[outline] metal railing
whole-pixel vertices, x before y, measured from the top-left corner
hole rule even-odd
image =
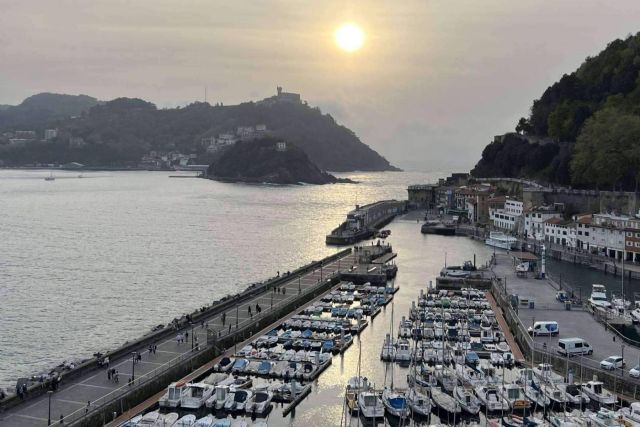
[[[190,359],[194,358],[206,350],[212,348],[214,344],[207,343],[199,350],[188,351],[172,359],[160,366],[144,374],[138,375],[132,383],[126,384],[95,400],[88,406],[75,411],[61,419],[65,424],[70,425],[76,424],[103,411],[105,407],[114,403],[128,394],[140,389],[171,369]],[[225,328],[218,332],[227,332],[216,335],[217,340],[223,340],[231,337],[244,336],[245,332],[255,325],[257,321],[267,317],[296,300],[317,292],[320,288],[340,275],[340,271],[336,269],[331,272],[329,276],[309,287],[305,288],[300,287],[300,292],[293,292],[281,300],[265,309],[260,313],[236,323],[232,321],[231,333]],[[267,290],[265,297],[270,296]]]

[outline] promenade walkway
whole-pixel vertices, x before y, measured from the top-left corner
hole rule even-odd
[[[111,361],[110,368],[115,368],[119,374],[119,383],[108,379],[106,368],[96,369],[68,382],[63,382],[60,388],[51,394],[45,394],[27,401],[0,414],[0,427],[20,426],[29,427],[48,426],[49,413],[52,425],[68,424],[96,405],[120,394],[129,387],[128,380],[134,375],[136,384],[141,378],[148,378],[181,360],[193,352],[197,342],[201,347],[206,345],[208,328],[223,334],[229,333],[229,324],[232,332],[235,327],[239,328],[256,319],[256,303],[260,305],[263,315],[269,314],[270,309],[293,300],[302,292],[311,289],[338,272],[356,263],[355,254],[348,254],[340,259],[326,263],[323,267],[295,277],[279,286],[281,292],[275,292],[270,288],[246,302],[241,303],[233,309],[227,310],[224,325],[221,314],[216,314],[203,320],[206,325],[199,323],[180,330],[170,337],[156,343],[157,348],[156,352],[150,352],[148,345],[135,350],[141,355],[141,360],[134,364],[132,354]],[[184,342],[179,342],[176,338],[179,332],[185,337]],[[253,317],[248,313],[251,306]]]

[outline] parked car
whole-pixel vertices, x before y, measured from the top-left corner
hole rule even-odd
[[[600,366],[602,369],[609,370],[614,370],[620,368],[624,368],[626,364],[621,356],[611,356],[606,359],[600,362]]]
[[[630,369],[629,373],[630,377],[636,378],[640,378],[640,365],[636,365],[634,368]]]
[[[559,327],[557,321],[539,321],[535,322],[533,327],[529,327],[528,330],[529,335],[534,336],[546,335],[551,336],[557,336],[559,333]]]
[[[558,345],[557,352],[562,355],[565,355],[569,357],[577,355],[590,355],[593,353],[593,349],[588,342],[581,338],[566,338],[558,340]]]

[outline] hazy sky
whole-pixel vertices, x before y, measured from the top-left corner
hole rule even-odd
[[[231,104],[272,95],[277,85],[301,94],[312,105],[318,105],[396,165],[407,169],[449,171],[470,169],[494,135],[512,130],[518,118],[527,114],[532,101],[564,73],[574,70],[586,56],[597,54],[610,40],[640,31],[640,0],[510,0],[324,1],[68,0],[0,0],[0,103],[16,104],[31,94],[44,91],[75,94],[83,93],[105,100],[121,96],[139,97],[163,106],[181,105],[204,98],[204,86],[208,87],[208,101]],[[332,33],[343,22],[354,22],[364,29],[365,47],[351,54],[337,49]]]

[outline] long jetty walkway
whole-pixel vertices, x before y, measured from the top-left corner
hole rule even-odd
[[[288,275],[260,284],[253,289],[228,299],[217,308],[212,306],[210,310],[192,316],[193,322],[184,323],[177,329],[165,332],[157,341],[139,340],[139,345],[124,352],[114,352],[108,368],[118,371],[118,382],[108,378],[106,367],[98,367],[94,361],[93,366],[78,374],[64,376],[56,391],[30,391],[24,401],[3,409],[0,413],[0,427],[26,426],[71,425],[93,413],[101,412],[104,419],[104,407],[154,381],[159,382],[164,374],[189,360],[193,361],[187,368],[191,370],[198,366],[199,360],[193,360],[195,355],[242,332],[241,338],[247,338],[244,329],[250,326],[257,326],[259,331],[261,318],[263,327],[270,323],[269,316],[299,300],[306,294],[311,293],[357,263],[356,256],[351,250],[345,250],[320,262],[313,263]],[[118,413],[126,411],[128,407],[120,407]],[[256,303],[261,307],[260,313],[256,313]],[[140,402],[145,396],[138,396]],[[178,335],[182,336],[183,340],[178,340]],[[220,352],[226,349],[215,349]]]

